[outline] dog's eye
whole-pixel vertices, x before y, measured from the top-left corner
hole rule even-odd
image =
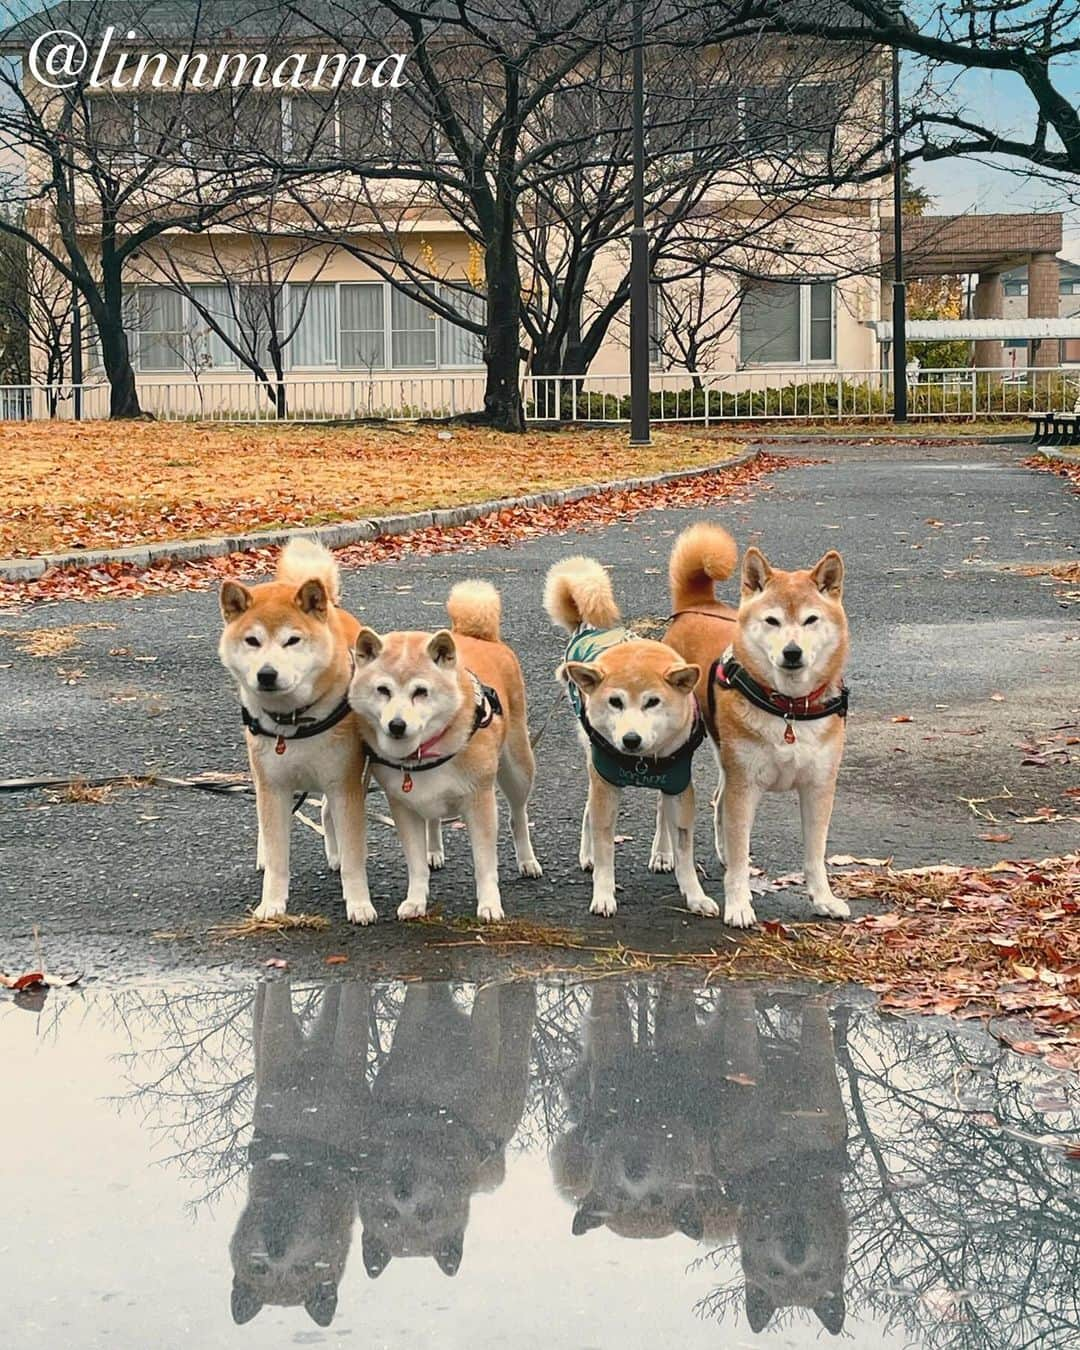
[[[382,697],[388,699],[391,697],[391,691],[389,687],[385,685],[379,685],[376,689],[377,694]]]
[[[624,704],[622,697],[614,696],[609,699],[609,705],[613,710],[623,710]]]
[[[290,647],[300,643],[300,637],[297,635],[292,635],[283,642],[282,647]]]
[[[780,620],[773,616],[767,616],[765,620],[768,625],[778,627],[780,626]]]
[[[644,700],[642,707],[647,710],[655,707],[659,705],[661,700],[655,696],[650,696]]]
[[[422,699],[426,698],[428,694],[428,690],[423,687],[418,687],[413,692],[413,699]]]
[[[809,615],[803,622],[804,626],[808,626],[813,624],[817,622],[819,616],[815,615]]]
[[[259,639],[253,635],[249,635],[244,639],[246,644],[251,647],[256,648],[260,647],[261,644]]]

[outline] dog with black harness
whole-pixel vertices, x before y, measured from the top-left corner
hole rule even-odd
[[[588,798],[582,824],[579,859],[582,869],[594,873],[590,913],[606,916],[615,914],[614,839],[620,796],[625,787],[644,787],[659,792],[658,817],[673,845],[671,858],[658,854],[659,830],[649,867],[655,871],[673,870],[690,912],[714,918],[720,907],[704,892],[694,862],[694,793],[691,776],[692,758],[707,733],[694,693],[701,671],[665,644],[636,636],[623,626],[607,572],[596,560],[575,556],[556,565],[547,573],[544,606],[553,623],[568,633],[568,644],[557,674],[565,686],[587,756]]]
[[[427,910],[430,871],[444,866],[440,821],[462,815],[468,828],[475,870],[478,918],[491,922],[504,918],[498,878],[496,781],[509,802],[512,834],[520,874],[533,877],[542,875],[530,838],[527,804],[534,777],[534,761],[528,735],[524,683],[516,655],[500,638],[501,601],[491,584],[478,581],[454,585],[447,602],[452,629],[437,632],[399,631],[381,636],[365,626],[357,635],[354,652],[356,666],[349,691],[349,703],[357,717],[374,776],[384,790],[404,850],[408,871],[408,892],[398,909],[399,919],[423,918]]]

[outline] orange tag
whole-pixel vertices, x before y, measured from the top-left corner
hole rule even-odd
[[[409,772],[405,770],[403,774],[402,788],[403,792],[408,793],[412,791],[413,787],[413,781]]]
[[[790,744],[795,742],[796,738],[793,728],[790,722],[787,721],[784,735],[784,739],[786,743]]]
[[[281,735],[278,736],[275,746],[275,754],[282,755],[285,753],[287,745],[286,739]]]

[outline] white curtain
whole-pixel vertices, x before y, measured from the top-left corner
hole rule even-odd
[[[781,282],[755,282],[747,285],[743,293],[740,310],[740,360],[745,363],[783,363],[798,364],[800,360],[800,306],[801,286],[795,283]]]
[[[170,371],[184,369],[187,338],[183,297],[165,287],[155,286],[139,286],[137,294],[138,353],[140,369],[146,371]]]
[[[447,367],[471,367],[483,364],[483,336],[440,318],[438,322],[440,346],[439,355],[440,365]],[[474,321],[482,323],[484,315],[484,300],[482,296],[473,295],[450,287],[443,287],[443,293],[449,302]]]
[[[286,331],[293,334],[286,350],[291,368],[304,368],[337,366],[336,335],[336,298],[334,285],[329,283],[316,283],[309,285],[289,285],[289,325]]]
[[[410,369],[436,366],[437,355],[436,315],[412,296],[395,287],[391,290],[392,362],[394,367]]]
[[[204,364],[207,370],[234,369],[239,365],[238,357],[215,328],[235,339],[236,325],[227,285],[222,284],[198,284],[191,287],[192,300],[190,322],[199,339],[199,346],[205,357]]]
[[[342,367],[348,369],[382,368],[386,367],[384,287],[381,282],[368,283],[348,283],[340,285],[340,359]]]

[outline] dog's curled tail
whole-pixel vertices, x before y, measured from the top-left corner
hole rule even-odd
[[[554,624],[571,634],[583,624],[591,628],[601,629],[613,627],[620,622],[620,612],[614,597],[610,578],[605,568],[594,559],[578,556],[566,559],[550,568],[546,578],[543,603],[546,611]]]
[[[738,559],[737,545],[729,533],[720,526],[707,522],[698,522],[685,529],[676,540],[669,562],[669,579],[673,612],[716,604],[715,582],[727,579],[735,570]]]
[[[278,560],[276,571],[276,580],[299,587],[307,581],[317,579],[322,583],[331,602],[337,605],[340,601],[340,576],[338,564],[330,551],[316,540],[305,537],[295,537],[285,546]]]
[[[453,632],[477,639],[494,642],[500,640],[501,608],[501,598],[494,586],[486,581],[466,581],[455,584],[451,590],[447,602],[447,608]]]

